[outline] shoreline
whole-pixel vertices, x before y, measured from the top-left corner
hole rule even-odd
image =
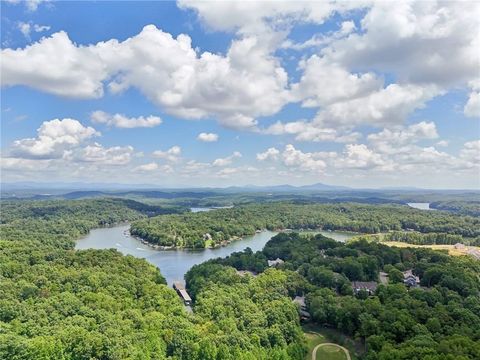
[[[143,244],[155,250],[163,251],[182,250],[196,251],[200,251],[208,249],[216,249],[227,246],[233,242],[244,239],[246,237],[253,236],[256,234],[268,231],[279,233],[297,232],[302,233],[309,233],[334,232],[348,234],[353,236],[358,235],[366,235],[364,234],[350,231],[346,230],[335,230],[313,229],[295,229],[287,228],[285,229],[276,229],[272,230],[264,229],[257,229],[254,233],[250,234],[246,234],[242,236],[236,236],[212,246],[201,248],[185,247],[158,245],[151,243],[144,239],[136,235],[131,234],[129,230],[127,230],[129,236],[130,236],[141,242]],[[343,242],[335,239],[334,239],[332,240]],[[329,236],[321,234],[326,237]]]

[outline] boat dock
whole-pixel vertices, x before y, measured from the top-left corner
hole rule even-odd
[[[179,281],[175,281],[173,284],[173,288],[176,290],[177,294],[181,297],[183,301],[186,306],[190,306],[192,302],[192,300],[188,293],[187,292],[183,283]]]

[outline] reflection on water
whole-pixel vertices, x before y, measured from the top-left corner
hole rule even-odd
[[[207,212],[212,210],[221,209],[228,209],[234,207],[232,206],[219,206],[217,207],[191,207],[190,210],[192,213],[203,212]]]
[[[176,280],[183,280],[184,275],[192,266],[216,257],[225,257],[229,255],[233,252],[243,251],[248,246],[254,251],[261,250],[271,237],[277,234],[276,232],[264,231],[231,243],[229,245],[215,249],[193,250],[166,250],[168,251],[154,250],[128,234],[129,224],[125,225],[91,230],[87,236],[77,241],[76,245],[76,249],[104,249],[115,248],[124,254],[132,255],[140,258],[144,258],[159,268],[170,286]]]
[[[194,265],[199,264],[213,258],[221,257],[225,257],[234,252],[241,251],[248,247],[255,251],[262,250],[264,246],[278,232],[267,231],[263,231],[233,242],[226,246],[214,249],[188,250],[155,250],[131,236],[128,232],[130,225],[126,224],[118,226],[91,230],[89,234],[76,242],[76,249],[105,249],[114,248],[127,255],[132,255],[146,260],[159,268],[161,272],[170,286],[175,280],[183,280],[185,273]],[[320,233],[335,240],[344,242],[355,234],[343,232],[329,231],[314,231],[311,233]]]
[[[430,203],[407,203],[407,205],[413,208],[419,209],[422,210],[435,210],[437,209],[430,208]]]

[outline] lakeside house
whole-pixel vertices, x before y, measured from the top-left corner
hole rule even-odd
[[[297,304],[299,307],[300,316],[301,320],[309,320],[311,317],[310,313],[307,310],[307,308],[304,296],[296,296],[293,300],[293,302]]]
[[[282,259],[278,258],[274,260],[267,260],[269,268],[270,267],[275,267],[284,263],[284,261]]]
[[[377,288],[377,283],[372,281],[365,282],[363,281],[353,281],[352,284],[352,288],[356,296],[361,290],[366,291],[369,295],[373,295],[375,292]]]
[[[418,276],[414,275],[412,269],[410,269],[403,272],[404,280],[404,284],[409,287],[416,287],[420,285],[420,279]]]
[[[177,281],[173,283],[173,287],[176,291],[178,295],[182,298],[183,301],[186,306],[190,306],[192,302],[192,300],[186,290],[182,282]]]

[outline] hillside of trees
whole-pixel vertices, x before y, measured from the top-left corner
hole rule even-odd
[[[126,221],[131,221],[155,215],[176,213],[180,210],[174,206],[153,206],[126,199],[104,198],[106,199],[70,200],[56,200],[34,201],[30,200],[14,201],[1,201],[1,214],[0,227],[2,239],[23,241],[30,240],[38,242],[45,245],[49,244],[64,248],[73,248],[75,239],[88,233],[90,229],[98,227],[111,225]]]
[[[478,201],[472,200],[474,201],[436,201],[431,203],[429,207],[439,210],[444,210],[453,212],[459,214],[473,216],[480,216],[480,200]]]
[[[218,286],[198,289],[195,314],[188,313],[174,290],[168,287],[159,270],[142,259],[122,255],[115,250],[73,250],[74,241],[93,227],[146,217],[153,211],[157,213],[171,211],[164,208],[145,207],[140,203],[121,200],[98,199],[75,201],[11,201],[2,206],[2,223],[0,227],[0,359],[19,360],[81,360],[94,359],[113,360],[136,359],[209,360],[300,360],[304,358],[305,346],[296,308],[283,290],[286,277],[280,272],[266,273],[254,281],[238,276],[232,268],[222,273]]]
[[[305,295],[312,321],[322,326],[333,327],[362,343],[364,348],[361,358],[368,360],[409,360],[413,359],[444,360],[472,360],[480,358],[480,262],[468,257],[451,257],[442,252],[423,249],[405,248],[393,248],[380,244],[360,240],[346,245],[324,237],[294,233],[281,233],[269,241],[262,252],[253,253],[249,250],[233,254],[229,258],[212,260],[191,269],[186,277],[188,289],[197,297],[198,290],[216,286],[220,282],[229,282],[220,276],[233,266],[238,270],[248,270],[264,274],[273,271],[283,273],[287,281],[279,285],[292,298],[296,295]],[[362,290],[355,296],[350,281],[378,281],[378,288],[372,296]],[[421,287],[408,289],[403,283],[403,271],[410,269],[421,279]],[[275,270],[268,269],[266,260],[278,257],[286,261]],[[386,271],[389,276],[389,285],[381,285],[378,280],[380,271]]]
[[[367,233],[374,233],[390,231],[415,230],[424,233],[442,233],[472,237],[480,235],[480,219],[476,217],[454,215],[446,212],[434,211],[429,212],[398,205],[371,205],[347,203],[335,204],[300,204],[276,202],[265,204],[253,204],[238,206],[228,209],[221,209],[209,212],[189,213],[160,216],[133,222],[130,232],[151,243],[164,246],[170,246],[196,248],[204,248],[207,239],[211,238],[215,246],[233,238],[253,234],[256,230],[267,229],[271,230],[288,229],[309,229],[340,230]]]

